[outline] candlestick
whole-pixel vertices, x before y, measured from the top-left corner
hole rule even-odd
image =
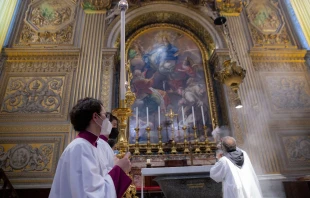
[[[147,150],[146,154],[148,155],[152,154],[151,148],[150,137],[150,131],[151,129],[148,125],[146,129],[147,133]]]
[[[160,106],[158,106],[158,126],[160,126]]]
[[[125,100],[125,62],[125,13],[128,8],[128,3],[124,1],[125,2],[120,2],[118,6],[121,11],[121,41],[120,39],[121,45],[120,53],[121,57],[121,63],[120,68],[121,66],[120,77],[120,98],[121,100]]]
[[[139,126],[139,122],[138,113],[138,107],[136,107],[136,128],[140,127]]]
[[[195,120],[194,107],[192,105],[192,109],[193,119],[193,125],[195,128]]]
[[[149,120],[148,107],[146,107],[147,117],[147,128],[149,125]]]
[[[182,128],[184,132],[184,152],[183,150],[184,154],[188,154],[190,152],[188,147],[187,136],[187,130],[186,132],[187,128],[184,124],[184,126]]]
[[[184,112],[183,105],[182,107],[182,115],[183,121],[183,125],[185,125],[185,121]]]
[[[151,162],[151,160],[149,159],[147,159],[147,163],[150,164]]]
[[[205,120],[204,115],[203,106],[201,106],[201,110],[203,122],[203,126],[205,126]]]
[[[139,155],[140,154],[139,149],[139,141],[138,143],[139,135],[139,129],[137,126],[134,130],[136,131],[135,144],[135,148],[134,155]]]
[[[162,148],[162,138],[161,133],[162,127],[159,125],[157,129],[158,129],[159,144],[158,149],[158,153],[159,155],[164,154],[164,152]]]

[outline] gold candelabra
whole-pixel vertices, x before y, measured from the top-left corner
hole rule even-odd
[[[174,135],[174,117],[178,115],[179,114],[175,114],[172,110],[171,108],[170,111],[170,112],[164,115],[167,117],[169,117],[172,123],[171,131],[172,135],[172,145],[171,152],[172,154],[176,154],[177,153],[174,139],[175,138]]]
[[[148,125],[146,129],[147,133],[147,150],[146,154],[149,155],[153,154],[152,153],[151,149],[150,136],[150,131],[151,129]]]
[[[184,126],[182,128],[184,132],[184,154],[188,154],[190,152],[188,147],[187,134],[187,130],[186,132],[187,128],[188,127]]]
[[[207,126],[204,125],[203,128],[204,129],[205,141],[206,153],[210,153],[211,151],[208,138],[207,133]]]
[[[159,142],[157,143],[159,143],[158,148],[158,153],[159,155],[164,154],[164,152],[162,146],[162,136],[161,135],[162,127],[160,126],[159,125],[157,129],[158,131]]]
[[[197,133],[197,127],[194,126],[193,128],[194,132],[195,144],[195,153],[200,153],[201,152],[199,147]]]
[[[135,144],[135,148],[134,155],[139,155],[140,154],[139,149],[139,141],[138,143],[139,135],[139,130],[138,125],[134,130],[136,131]]]

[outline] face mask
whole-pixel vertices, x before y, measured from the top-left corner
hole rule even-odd
[[[110,139],[116,139],[118,136],[119,132],[117,128],[112,128],[111,134],[109,136]]]
[[[110,121],[109,122],[108,118],[105,118],[102,123],[101,127],[101,131],[100,134],[103,135],[107,136],[111,133],[112,125]],[[102,119],[99,115],[98,116]]]

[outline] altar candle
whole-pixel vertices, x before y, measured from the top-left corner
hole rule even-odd
[[[204,115],[203,106],[201,106],[201,110],[203,122],[203,126],[205,126],[205,120]]]
[[[138,107],[136,107],[136,128],[140,127],[138,125],[139,121],[138,114]]]
[[[192,105],[192,109],[193,119],[193,124],[195,128],[195,120],[194,107]]]
[[[149,120],[148,107],[146,107],[147,119],[147,128],[149,125]]]
[[[150,164],[151,162],[151,160],[149,159],[147,159],[147,164]]]
[[[183,121],[183,125],[185,125],[185,121],[184,112],[183,105],[182,107],[182,115]]]
[[[160,126],[160,106],[158,106],[158,126]]]

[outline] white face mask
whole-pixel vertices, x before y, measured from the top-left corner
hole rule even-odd
[[[109,122],[108,118],[105,118],[102,123],[101,130],[100,134],[106,136],[110,135],[112,129],[112,125],[110,121]]]

